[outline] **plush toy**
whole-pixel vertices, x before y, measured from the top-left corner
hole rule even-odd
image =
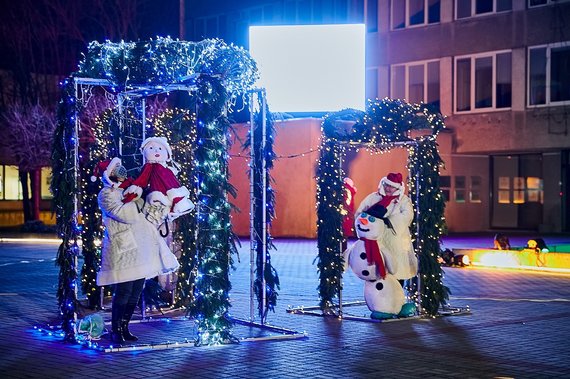
[[[398,317],[409,317],[415,314],[416,308],[415,303],[407,303],[403,290],[399,282],[393,275],[387,274],[385,278],[372,281],[365,281],[364,294],[365,301],[371,313],[371,318],[376,319],[386,319]]]
[[[359,240],[344,252],[345,270],[350,267],[357,277],[365,281],[364,296],[367,305],[371,312],[371,318],[378,319],[384,319],[396,317],[407,317],[415,314],[415,304],[406,302],[404,291],[395,274],[397,267],[397,257],[386,248],[382,241],[388,228],[380,210],[370,210],[375,216],[363,211],[355,220],[355,229]]]
[[[181,186],[176,176],[178,170],[173,166],[172,157],[172,151],[166,138],[162,137],[149,137],[143,141],[140,149],[142,153],[144,163],[140,174],[125,191],[124,202],[129,202],[138,196],[142,196],[143,190],[149,191],[146,197],[147,204],[161,204],[170,207],[171,213],[181,215],[189,212],[194,208],[194,204],[189,200],[189,191],[185,186]]]
[[[381,219],[362,212],[355,220],[355,227],[356,233],[359,239],[348,249],[344,253],[345,268],[350,267],[357,277],[363,280],[376,280],[385,276],[387,272],[393,274],[395,268],[391,263],[385,261],[384,256],[388,253],[381,243],[381,237],[384,233],[385,225]]]

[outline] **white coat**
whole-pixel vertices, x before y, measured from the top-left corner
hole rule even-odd
[[[104,180],[104,187],[98,195],[98,203],[103,215],[103,223],[105,227],[104,237],[102,243],[102,258],[101,267],[97,277],[97,285],[102,286],[145,278],[150,278],[176,271],[179,266],[178,261],[156,229],[145,217],[139,208],[142,204],[136,201],[123,204],[122,199],[123,190],[118,188],[118,184]]]
[[[395,194],[399,196],[391,202],[387,207],[385,217],[389,219],[394,229],[386,228],[381,238],[388,251],[395,255],[394,260],[398,262],[396,271],[394,276],[398,279],[409,279],[417,274],[418,266],[417,258],[414,251],[409,228],[414,217],[414,212],[412,203],[409,197],[404,194],[402,189]],[[355,218],[383,199],[382,188],[379,192],[375,192],[368,195],[360,204],[355,214]]]

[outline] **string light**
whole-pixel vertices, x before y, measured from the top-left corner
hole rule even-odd
[[[407,167],[410,173],[410,178],[419,178],[419,184],[411,179],[409,185],[411,198],[419,215],[425,215],[414,221],[411,230],[415,236],[413,240],[420,262],[420,272],[429,275],[422,275],[422,295],[413,299],[430,315],[434,315],[448,297],[450,291],[442,284],[443,274],[434,251],[439,251],[439,239],[445,228],[444,208],[445,204],[439,188],[439,172],[442,162],[437,149],[436,136],[445,126],[441,115],[432,111],[426,104],[412,104],[396,99],[368,100],[366,112],[350,109],[346,109],[326,116],[322,125],[323,138],[321,142],[317,176],[317,231],[319,254],[317,263],[320,277],[319,292],[321,310],[325,312],[333,308],[342,288],[343,263],[340,250],[343,239],[342,230],[342,214],[347,211],[344,208],[342,179],[346,176],[341,164],[348,149],[363,149],[374,154],[382,154],[398,146],[407,149],[409,157]],[[431,130],[431,135],[411,138],[411,130]]]

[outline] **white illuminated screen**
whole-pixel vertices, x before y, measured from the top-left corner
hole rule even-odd
[[[255,85],[266,89],[268,103],[271,111],[276,112],[303,113],[315,113],[339,111],[345,108],[353,108],[363,110],[365,106],[365,30],[363,24],[345,24],[341,25],[251,26],[249,33],[250,53],[257,63],[260,73],[260,79]]]

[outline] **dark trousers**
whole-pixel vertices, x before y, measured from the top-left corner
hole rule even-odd
[[[128,306],[134,309],[138,303],[140,297],[144,286],[145,278],[142,278],[137,280],[114,284],[113,304],[113,308],[123,306]]]

